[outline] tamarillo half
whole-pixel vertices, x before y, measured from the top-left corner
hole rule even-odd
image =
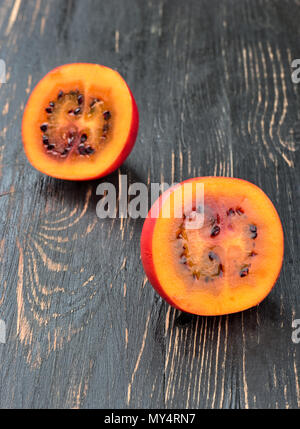
[[[118,72],[102,65],[83,63],[62,65],[48,73],[37,85],[32,92],[25,108],[22,124],[22,135],[25,152],[31,164],[41,172],[54,177],[69,180],[86,180],[98,178],[109,174],[121,165],[132,150],[137,136],[139,119],[137,106],[133,96],[127,84]]]
[[[144,223],[141,239],[141,258],[146,273],[155,290],[171,305],[183,311],[200,315],[220,315],[238,312],[252,307],[258,304],[268,295],[275,283],[281,270],[284,248],[284,240],[282,226],[278,215],[271,201],[259,187],[242,179],[219,177],[201,177],[187,180],[165,192],[153,205]],[[196,184],[204,185],[204,204],[196,205]],[[197,222],[189,229],[190,221],[201,220],[197,228]]]

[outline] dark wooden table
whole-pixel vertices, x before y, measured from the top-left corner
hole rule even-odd
[[[291,61],[300,57],[300,2],[296,0],[151,0],[4,0],[0,4],[0,56],[7,64],[7,82],[0,89],[1,247],[0,317],[7,325],[7,344],[0,344],[0,406],[12,408],[127,408],[296,408],[300,406],[300,345],[292,342],[292,321],[300,317],[299,270],[299,148],[300,134],[299,87],[291,81]],[[285,258],[280,278],[268,298],[258,307],[235,315],[208,318],[185,315],[168,306],[153,290],[146,278],[141,264],[139,242],[143,219],[98,219],[96,212],[98,181],[79,183],[56,180],[40,174],[29,165],[22,148],[20,127],[24,106],[33,87],[48,71],[60,64],[79,61],[99,63],[118,69],[132,88],[140,110],[140,131],[134,151],[120,169],[103,180],[117,185],[119,174],[127,174],[130,182],[176,182],[193,176],[214,175],[235,176],[254,182],[266,192],[274,203],[282,220],[285,236]]]

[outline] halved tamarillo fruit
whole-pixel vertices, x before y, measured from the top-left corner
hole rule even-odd
[[[53,177],[70,180],[86,180],[98,178],[110,173],[119,167],[130,153],[136,140],[139,119],[138,110],[133,96],[128,86],[118,72],[107,67],[95,64],[76,63],[61,66],[48,73],[36,86],[29,99],[24,112],[22,124],[22,136],[26,155],[33,166],[40,171]]]
[[[179,184],[162,194],[152,207],[144,223],[141,239],[141,258],[146,273],[155,290],[170,304],[183,311],[200,315],[220,315],[238,312],[257,305],[268,295],[276,281],[281,269],[284,245],[283,231],[279,217],[271,201],[262,190],[253,184],[241,179],[218,177],[203,177],[188,180]],[[204,198],[202,204],[197,205],[197,184],[204,184]],[[194,220],[192,229],[189,225]]]

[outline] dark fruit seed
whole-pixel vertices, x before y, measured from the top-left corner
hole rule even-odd
[[[87,139],[88,138],[86,134],[82,134],[81,137],[81,142],[84,143]]]
[[[63,95],[64,94],[62,90],[60,90],[58,94],[58,99],[60,99]]]
[[[69,114],[73,114],[75,112],[73,110],[69,110],[68,113]]]
[[[49,145],[48,145],[47,149],[49,150],[53,150],[55,146],[51,144]]]
[[[49,142],[49,140],[47,136],[45,135],[43,135],[42,140],[43,138],[43,142],[44,144],[48,144]]]
[[[249,227],[251,234],[251,238],[254,239],[257,237],[257,227],[254,225],[250,225]]]
[[[247,267],[243,268],[240,272],[240,277],[244,277],[248,275],[249,273],[249,269],[250,268]]]
[[[111,118],[111,114],[110,111],[105,111],[103,114],[103,116],[105,120],[109,120]]]
[[[208,256],[211,261],[212,261],[216,259],[217,259],[217,255],[213,252],[209,252]]]
[[[48,107],[45,109],[47,113],[51,114],[53,111],[54,110],[50,107]]]
[[[210,236],[213,237],[217,236],[220,232],[220,227],[216,225],[212,228]]]
[[[243,209],[239,207],[239,208],[236,209],[236,213],[241,216],[241,215],[245,214],[244,213]]]
[[[258,254],[256,252],[252,251],[251,251],[249,255],[251,257],[255,256]]]
[[[81,145],[78,146],[78,150],[80,154],[84,155],[86,153],[84,145],[79,144]]]
[[[99,103],[99,99],[95,98],[96,99],[93,99],[92,103],[91,101],[90,107],[93,107],[98,101]]]
[[[235,213],[234,209],[230,208],[227,212],[227,216],[231,216],[235,215]]]
[[[78,103],[78,104],[82,104],[83,102],[83,95],[80,94],[77,99]]]
[[[45,132],[46,130],[47,132],[48,124],[46,123],[42,124],[40,127],[41,131]]]
[[[81,112],[81,109],[79,108],[77,108],[74,110],[74,114],[77,115]]]
[[[107,132],[109,128],[108,124],[105,124],[103,127],[103,132]]]
[[[49,106],[53,108],[55,105],[55,103],[54,102],[50,102],[49,105]]]
[[[86,153],[89,154],[91,154],[95,152],[95,151],[92,147],[88,146],[86,149]]]

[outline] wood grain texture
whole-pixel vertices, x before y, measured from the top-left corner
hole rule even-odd
[[[292,83],[290,66],[293,58],[300,58],[299,38],[300,4],[298,0],[151,0],[111,0],[5,0],[0,3],[0,55],[7,63],[7,83],[0,87],[0,202],[1,224],[0,249],[0,318],[7,322],[7,344],[0,344],[0,408],[135,408],[298,408],[300,404],[300,345],[292,344],[292,320],[300,317],[299,280],[299,219],[300,213],[299,158],[300,127],[299,86]],[[103,179],[118,186],[119,174],[127,174],[130,182],[177,182],[193,176],[219,175],[240,177],[256,183],[271,197],[281,217],[285,235],[285,258],[281,276],[271,294],[259,307],[234,315],[208,318],[186,315],[170,307],[155,294],[145,277],[140,260],[139,240],[143,221],[130,219],[101,220],[96,217],[96,188],[99,182],[75,183],[56,180],[39,174],[28,163],[22,149],[20,127],[24,106],[30,92],[41,77],[60,64],[77,61],[96,62],[118,69],[130,85],[139,106],[141,123],[136,148],[120,170]]]

